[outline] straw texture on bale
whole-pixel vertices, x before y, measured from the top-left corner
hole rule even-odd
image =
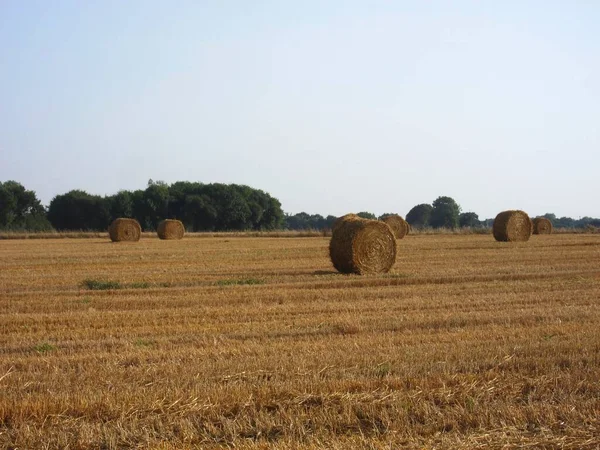
[[[388,224],[394,233],[396,239],[401,239],[407,235],[409,231],[409,225],[401,216],[397,215],[390,215],[381,220],[387,224]]]
[[[137,220],[129,218],[118,218],[113,221],[109,227],[109,234],[110,238],[113,242],[126,241],[139,241],[141,234],[141,228],[139,223]]]
[[[551,234],[553,227],[552,223],[548,218],[541,217],[533,219],[533,234]]]
[[[499,213],[496,217],[493,224],[493,232],[494,238],[498,241],[509,242],[528,241],[533,231],[533,224],[526,212],[518,210],[510,210]]]
[[[387,273],[394,264],[396,259],[397,246],[395,237],[390,227],[382,221],[363,219],[357,216],[351,216],[339,222],[333,230],[329,248],[331,260],[335,268],[342,273],[368,274]]]
[[[165,240],[178,240],[183,238],[185,231],[184,225],[181,221],[172,219],[167,219],[160,222],[157,229],[157,233],[159,238]]]
[[[335,232],[338,227],[346,220],[358,218],[360,219],[361,218],[357,215],[353,213],[349,213],[337,218],[333,223],[332,228],[332,233]]]

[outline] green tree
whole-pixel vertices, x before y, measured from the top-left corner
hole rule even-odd
[[[101,205],[97,198],[82,191],[72,191],[53,200],[52,219],[61,229],[95,229],[103,219],[91,220],[95,207],[97,212],[103,209],[111,220],[118,217],[132,217],[138,220],[144,230],[155,230],[159,222],[166,218],[174,218],[182,220],[187,229],[192,231],[227,230],[270,230],[280,228],[283,222],[283,215],[280,202],[263,191],[243,185],[227,184],[206,184],[191,182],[176,182],[169,186],[165,182],[149,180],[146,190],[122,191],[112,196],[105,197]],[[3,198],[0,191],[0,203]]]
[[[9,228],[14,221],[17,215],[17,200],[13,193],[8,188],[4,186],[4,183],[0,183],[0,227],[5,228]]]
[[[182,219],[187,229],[194,231],[210,231],[214,230],[218,214],[216,209],[212,204],[211,198],[206,195],[187,195],[185,198],[185,203],[184,212]]]
[[[444,227],[453,229],[458,228],[459,224],[460,206],[451,197],[441,196],[434,201],[432,205],[433,208],[431,214],[430,221],[430,225],[435,228],[440,228]]]
[[[58,195],[51,201],[48,211],[48,218],[54,228],[58,230],[106,230],[110,222],[110,214],[107,200],[99,196],[91,195],[84,191],[78,190],[73,190],[65,194]]]
[[[293,230],[321,230],[328,227],[328,220],[319,214],[310,215],[304,212],[293,215],[285,215],[285,228]]]
[[[261,217],[260,225],[260,229],[265,230],[274,230],[279,229],[283,226],[284,220],[284,214],[282,209],[279,200],[267,194],[266,195],[266,207]]]
[[[364,219],[376,220],[377,218],[375,214],[368,212],[365,211],[357,213],[358,216]]]
[[[151,179],[144,193],[144,200],[146,208],[145,227],[146,229],[155,230],[158,226],[159,222],[168,217],[169,190],[169,186],[162,182],[151,182]]]
[[[332,228],[334,223],[337,219],[337,217],[332,215],[328,215],[325,219],[325,226],[327,229],[331,229]]]
[[[229,189],[224,192],[224,196],[219,199],[221,208],[219,220],[220,224],[220,229],[225,230],[244,230],[252,228],[252,212],[245,198],[238,192],[234,189]]]
[[[554,220],[551,220],[554,227],[559,228],[575,228],[582,227],[581,221],[580,220],[576,220],[572,218],[564,216],[565,217],[558,218]]]
[[[114,195],[106,197],[106,200],[108,205],[111,221],[117,218],[132,217],[132,207],[133,205],[132,194],[127,191],[123,190]]]
[[[28,190],[22,185],[15,181],[7,181],[5,182],[0,182],[0,228],[14,230],[43,231],[51,229],[51,224],[47,221],[45,208],[41,204],[34,191]]]
[[[481,222],[480,222],[477,214],[473,212],[464,212],[466,213],[461,213],[459,216],[459,221],[460,227],[468,227],[473,228],[481,226]]]
[[[416,227],[426,227],[430,225],[430,219],[433,208],[431,204],[420,204],[415,206],[408,212],[406,216],[406,220],[411,226]]]

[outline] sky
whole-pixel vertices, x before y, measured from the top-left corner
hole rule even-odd
[[[484,220],[506,209],[523,209],[533,216],[549,213],[576,218],[584,216],[600,217],[600,204],[597,200],[600,158],[600,1],[454,1],[262,0],[166,1],[140,0],[65,1],[0,0],[0,181],[15,180],[34,191],[46,206],[54,196],[76,189],[100,195],[145,188],[148,180],[238,183],[260,189],[279,199],[285,212],[336,215],[362,211],[405,214],[414,206],[446,195]]]

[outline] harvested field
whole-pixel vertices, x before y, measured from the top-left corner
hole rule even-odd
[[[329,238],[238,238],[220,237],[166,241],[144,237],[135,245],[115,245],[104,239],[0,240],[0,448],[243,448],[544,448],[591,449],[600,447],[600,235],[535,235],[526,243],[500,243],[485,235],[410,235],[400,241],[397,261],[388,274],[368,276],[340,275],[332,268],[328,251]]]

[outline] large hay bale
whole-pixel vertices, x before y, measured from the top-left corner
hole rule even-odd
[[[158,238],[166,240],[177,240],[182,239],[185,232],[184,224],[181,221],[172,219],[165,219],[159,223],[157,230]]]
[[[552,223],[549,219],[542,217],[537,218],[533,219],[533,234],[551,234],[553,229]]]
[[[510,210],[499,213],[496,217],[493,224],[493,232],[494,238],[498,241],[509,242],[528,241],[533,231],[533,224],[526,212],[518,210]]]
[[[396,239],[401,239],[407,235],[409,231],[409,225],[401,216],[397,215],[392,215],[385,217],[382,221],[389,225],[395,235]]]
[[[118,218],[112,222],[108,229],[110,238],[113,242],[126,241],[133,241],[131,242],[139,241],[141,234],[141,226],[137,220],[129,218]]]
[[[344,220],[340,221],[333,230],[329,248],[331,260],[334,266],[339,272],[346,273],[364,274],[387,273],[394,264],[396,259],[397,244],[392,229],[382,221],[363,219],[357,216],[350,216]]]
[[[347,220],[358,219],[356,218],[361,219],[359,216],[353,213],[349,213],[339,217],[333,222],[332,227],[332,234],[338,228],[340,224]]]

